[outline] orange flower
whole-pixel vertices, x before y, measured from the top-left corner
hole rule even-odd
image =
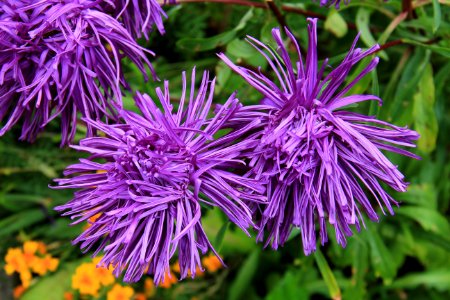
[[[46,272],[51,271],[55,271],[60,261],[56,258],[51,257],[50,255],[46,255],[46,256],[42,258],[36,257],[31,267],[33,271],[34,272],[40,275],[44,275]]]
[[[115,279],[114,274],[113,276],[112,270],[108,269],[106,266],[100,265],[100,261],[103,257],[97,257],[93,259],[93,264],[96,265],[96,269],[95,274],[102,285],[106,286],[111,284],[114,283]]]
[[[30,285],[32,277],[31,272],[28,269],[20,271],[20,277],[22,284],[25,287],[23,288],[28,288]]]
[[[25,291],[27,289],[22,285],[20,285],[15,288],[14,287],[13,294],[14,299],[19,299]]]
[[[96,275],[96,268],[94,264],[90,263],[83,263],[76,269],[75,273],[72,277],[72,288],[78,290],[79,290],[80,294],[88,295],[97,296],[98,292],[100,288],[100,283],[99,279]]]
[[[168,289],[169,288],[175,283],[177,282],[177,280],[175,276],[169,270],[164,274],[164,278],[163,281],[160,282],[158,286],[162,288]]]
[[[181,274],[180,271],[179,261],[176,261],[171,267],[173,271],[179,274]],[[202,277],[204,274],[200,267],[198,266],[196,266],[196,276],[198,277]],[[190,270],[189,268],[187,276],[190,277],[192,275]]]
[[[134,291],[131,287],[127,286],[125,287],[118,284],[115,284],[111,290],[107,293],[107,300],[131,300],[134,293]]]
[[[5,257],[5,261],[6,263],[4,267],[4,269],[7,275],[11,275],[15,272],[20,272],[26,270],[27,268],[22,250],[19,248],[9,248],[7,253]]]
[[[83,231],[84,231],[90,227],[101,215],[101,213],[98,213],[94,215],[87,220],[87,224],[83,227]]]
[[[202,263],[208,272],[213,273],[222,268],[222,264],[217,256],[213,255],[208,255],[210,256],[204,257],[202,259]]]
[[[37,251],[41,254],[43,255],[46,254],[47,250],[46,245],[42,242],[38,242],[38,247]]]

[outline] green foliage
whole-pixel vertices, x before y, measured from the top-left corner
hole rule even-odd
[[[380,223],[365,222],[365,229],[349,238],[346,249],[340,248],[332,235],[328,244],[308,258],[302,253],[300,232],[295,230],[287,244],[277,251],[263,250],[263,245],[255,242],[255,234],[250,238],[226,222],[217,209],[207,210],[202,220],[205,230],[229,267],[210,277],[177,283],[177,287],[162,293],[166,299],[189,299],[193,296],[203,299],[314,299],[318,298],[349,299],[447,299],[450,292],[450,227],[449,219],[450,187],[449,133],[450,129],[450,2],[446,0],[414,1],[412,14],[404,13],[401,0],[352,0],[348,7],[341,3],[341,9],[327,8],[309,0],[275,1],[279,8],[288,7],[320,15],[318,43],[320,60],[329,57],[330,70],[343,58],[358,31],[362,33],[358,47],[367,48],[379,42],[384,49],[376,54],[381,58],[377,69],[358,83],[349,93],[372,93],[380,96],[384,102],[381,108],[375,102],[351,108],[357,111],[372,114],[400,126],[410,126],[422,135],[414,152],[423,158],[419,161],[393,155],[389,157],[404,173],[410,185],[407,193],[391,193],[400,204],[395,216],[386,216],[380,211]],[[22,299],[58,299],[70,285],[68,280],[76,267],[72,264],[84,256],[69,242],[81,232],[83,225],[69,226],[70,221],[58,216],[52,208],[71,199],[71,191],[57,191],[49,189],[53,178],[61,176],[64,167],[76,161],[81,155],[72,149],[59,149],[59,125],[53,124],[33,145],[17,141],[18,129],[0,138],[0,253],[3,258],[8,248],[15,247],[25,240],[34,239],[55,244],[53,254],[61,258],[60,271],[39,280]],[[153,31],[150,42],[140,42],[156,52],[157,58],[153,59],[159,78],[170,80],[171,93],[175,97],[181,93],[181,72],[196,66],[200,70],[208,70],[217,76],[216,103],[224,102],[234,90],[243,104],[257,104],[261,96],[216,58],[216,53],[222,52],[246,66],[267,71],[267,63],[245,40],[246,34],[270,43],[270,29],[280,25],[271,10],[219,3],[186,3],[182,5],[166,7],[169,18],[165,23],[167,33],[164,37]],[[299,40],[304,54],[307,43],[306,17],[300,13],[281,9],[286,22]],[[130,63],[123,67],[132,88],[154,95],[154,88],[163,82],[144,82],[137,69]],[[349,82],[371,59],[367,59],[350,73]],[[132,93],[127,93],[125,107],[133,110]],[[86,133],[80,124],[77,139]],[[53,298],[47,297],[51,289]]]

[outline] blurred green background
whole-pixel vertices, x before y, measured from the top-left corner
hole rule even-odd
[[[350,93],[370,93],[380,96],[385,102],[381,108],[365,104],[352,108],[362,113],[371,114],[400,126],[409,126],[421,134],[417,149],[412,150],[423,158],[418,161],[394,155],[388,156],[406,176],[410,185],[407,193],[391,193],[401,204],[394,216],[382,216],[379,223],[366,222],[367,228],[350,238],[346,249],[341,249],[330,234],[331,241],[314,255],[304,257],[299,234],[293,234],[286,246],[278,251],[266,249],[228,224],[216,209],[206,211],[203,223],[212,242],[217,247],[228,266],[197,279],[174,283],[170,288],[157,288],[151,299],[450,299],[450,232],[449,217],[450,185],[449,137],[450,113],[450,0],[393,1],[369,0],[353,0],[339,10],[323,8],[313,1],[274,1],[283,17],[277,19],[273,11],[267,8],[219,3],[189,3],[167,7],[166,35],[152,34],[149,42],[139,41],[158,55],[153,60],[159,78],[170,80],[171,92],[175,98],[181,91],[181,72],[196,66],[198,70],[208,70],[217,76],[216,102],[224,101],[233,91],[238,90],[238,98],[245,104],[258,103],[260,96],[220,62],[215,53],[223,52],[236,61],[247,66],[267,68],[267,62],[243,40],[247,34],[272,44],[270,30],[286,22],[304,48],[307,44],[306,15],[319,16],[318,29],[319,58],[330,58],[330,66],[336,66],[346,53],[357,33],[362,32],[358,46],[363,48],[379,43],[385,49],[377,54],[381,58],[376,72],[369,73]],[[59,128],[57,121],[32,144],[17,141],[19,128],[0,138],[0,258],[0,299],[13,299],[13,289],[21,283],[17,276],[7,276],[3,270],[5,256],[9,248],[19,247],[27,240],[45,241],[52,256],[61,260],[56,271],[33,279],[31,286],[22,295],[21,299],[64,299],[64,292],[71,291],[71,277],[80,262],[89,261],[70,241],[81,232],[84,225],[69,226],[70,220],[59,217],[52,208],[71,199],[71,191],[55,191],[48,188],[54,178],[60,176],[65,166],[75,162],[82,155],[71,149],[59,149]],[[161,86],[162,82],[145,82],[134,66],[125,61],[124,69],[132,88],[153,95],[155,86]],[[133,109],[132,93],[126,92],[125,107]],[[85,132],[81,123],[76,137],[81,138]],[[144,280],[132,286],[137,291],[143,288]],[[370,60],[366,60],[355,69],[352,76]],[[107,299],[105,289],[97,298]],[[72,292],[74,299],[80,296]]]

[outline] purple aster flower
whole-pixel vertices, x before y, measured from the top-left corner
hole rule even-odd
[[[154,24],[161,34],[165,33],[163,22],[164,18],[168,17],[157,0],[104,0],[105,5],[113,8],[112,14],[124,24],[125,28],[136,37],[140,38],[143,34],[146,39],[148,39],[148,35]],[[176,0],[165,0],[161,3],[163,4],[169,3],[174,4]]]
[[[76,130],[77,113],[87,118],[97,119],[105,116],[111,119],[116,119],[115,107],[121,105],[121,86],[127,87],[120,64],[123,57],[128,57],[142,72],[146,78],[146,66],[152,67],[144,52],[152,53],[139,46],[115,18],[95,9],[98,1],[84,0],[63,1],[58,0],[33,1],[32,0],[3,2],[0,7],[0,120],[6,120],[0,132],[1,136],[14,125],[23,119],[21,139],[34,140],[37,134],[55,117],[61,116],[62,145],[72,141]],[[88,126],[88,135],[92,134],[92,127]]]
[[[190,270],[193,278],[197,267],[201,267],[200,253],[211,251],[217,255],[201,225],[201,205],[215,206],[222,210],[232,222],[245,231],[252,225],[252,213],[245,203],[264,200],[264,188],[256,180],[242,177],[229,171],[243,163],[235,158],[240,155],[241,150],[254,147],[255,140],[246,140],[233,144],[243,133],[258,124],[258,119],[238,131],[233,131],[217,139],[212,138],[241,106],[233,94],[212,118],[208,117],[212,103],[215,80],[210,81],[207,72],[203,77],[199,89],[195,91],[195,69],[192,74],[192,84],[188,93],[185,73],[183,73],[183,92],[175,110],[171,103],[168,82],[164,82],[164,90],[155,90],[163,110],[147,95],[137,94],[136,103],[142,115],[128,111],[121,111],[122,124],[109,125],[96,121],[86,120],[94,127],[103,133],[105,137],[93,137],[84,139],[74,148],[91,154],[88,159],[80,159],[80,163],[69,166],[64,173],[67,178],[57,180],[60,189],[72,188],[79,189],[71,202],[56,208],[75,219],[77,224],[99,214],[99,218],[75,240],[86,252],[96,246],[95,255],[103,250],[105,255],[100,264],[113,267],[116,277],[125,272],[124,281],[138,281],[144,273],[153,274],[156,282],[160,282],[169,268],[169,263],[174,255],[178,255],[181,278],[185,278]]]
[[[372,221],[377,221],[378,217],[373,204],[377,203],[384,212],[384,207],[393,215],[392,205],[398,204],[382,187],[381,182],[397,191],[405,191],[407,186],[401,173],[385,156],[381,150],[388,151],[416,158],[418,156],[397,147],[402,146],[414,147],[413,141],[419,137],[415,131],[396,126],[359,113],[343,110],[348,105],[370,100],[382,102],[375,95],[348,95],[349,90],[364,76],[376,67],[379,58],[373,58],[357,77],[346,84],[345,80],[353,66],[366,57],[376,52],[378,45],[364,51],[355,47],[358,37],[340,65],[328,72],[327,60],[319,67],[317,47],[316,19],[308,19],[309,45],[304,61],[297,42],[292,34],[285,30],[297,52],[295,59],[291,59],[281,37],[280,29],[273,29],[272,34],[278,48],[277,54],[258,40],[249,36],[249,42],[267,59],[277,81],[273,81],[259,71],[254,71],[235,65],[223,54],[219,55],[224,62],[264,96],[261,105],[242,109],[230,124],[234,126],[241,126],[248,120],[261,119],[261,127],[253,132],[247,139],[260,139],[260,144],[247,155],[252,170],[247,174],[251,178],[268,180],[267,190],[268,204],[258,206],[259,241],[267,232],[266,246],[270,243],[274,249],[286,242],[294,226],[301,229],[304,252],[308,255],[316,249],[316,223],[318,223],[321,243],[327,242],[326,221],[333,226],[339,244],[346,246],[346,236],[352,236],[351,224],[360,230],[363,211]]]

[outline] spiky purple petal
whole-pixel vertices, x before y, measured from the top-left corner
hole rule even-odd
[[[97,9],[98,1],[84,0],[45,0],[37,1],[26,0],[4,2],[0,7],[0,92],[0,119],[5,121],[0,132],[1,136],[21,120],[23,121],[21,139],[34,140],[37,134],[54,118],[61,117],[62,145],[66,144],[73,140],[75,132],[78,113],[87,118],[97,119],[106,116],[110,119],[117,119],[115,107],[121,105],[121,86],[127,86],[122,74],[121,61],[123,57],[128,57],[146,77],[146,66],[152,67],[146,56],[146,52],[152,54],[138,45],[127,31],[117,20]],[[88,126],[88,135],[92,134],[92,127]]]
[[[178,255],[181,278],[187,277],[189,270],[194,278],[196,266],[201,267],[200,253],[216,252],[208,240],[201,223],[201,203],[217,207],[225,213],[232,222],[245,231],[253,225],[251,212],[246,203],[265,200],[260,194],[265,190],[258,181],[234,174],[229,170],[243,164],[237,158],[242,150],[255,147],[256,140],[245,140],[233,144],[246,129],[231,132],[217,139],[213,137],[241,106],[233,94],[213,117],[208,117],[213,100],[214,80],[210,81],[207,72],[203,77],[199,90],[195,89],[195,71],[192,72],[192,85],[188,88],[186,77],[183,72],[183,91],[177,109],[171,104],[167,80],[163,89],[156,90],[162,109],[147,95],[137,94],[136,102],[141,114],[122,110],[123,123],[110,125],[97,121],[87,121],[106,136],[83,139],[75,149],[89,153],[91,157],[69,167],[65,171],[66,178],[56,180],[61,188],[73,188],[78,189],[73,200],[57,209],[76,219],[76,223],[84,221],[97,214],[102,214],[90,227],[75,240],[86,251],[96,247],[95,253],[104,251],[103,265],[113,266],[117,276],[124,271],[124,281],[138,281],[144,273],[153,274],[156,282],[160,282],[169,268],[169,263],[174,255]],[[247,129],[257,126],[257,121],[247,125]]]
[[[248,177],[269,181],[267,192],[268,204],[261,204],[255,211],[260,214],[258,239],[263,240],[266,233],[266,247],[269,243],[274,249],[285,243],[294,227],[301,228],[304,252],[308,254],[316,250],[316,230],[318,226],[322,245],[327,241],[326,221],[334,227],[337,240],[342,246],[346,246],[346,236],[352,235],[351,225],[360,230],[363,211],[373,221],[379,220],[373,202],[393,213],[392,205],[398,204],[382,187],[381,181],[397,191],[405,192],[407,184],[403,176],[380,150],[384,150],[416,158],[418,156],[397,147],[401,146],[414,147],[413,141],[418,138],[418,134],[410,129],[398,127],[365,115],[344,111],[345,106],[369,100],[381,102],[378,97],[371,95],[347,95],[348,91],[364,76],[376,67],[379,58],[373,58],[353,81],[344,83],[353,66],[376,51],[378,45],[364,51],[356,47],[357,37],[348,53],[340,65],[328,72],[327,60],[319,67],[317,51],[316,19],[309,19],[309,44],[304,62],[297,41],[289,30],[285,30],[297,52],[295,60],[291,60],[278,29],[271,31],[278,48],[278,54],[256,39],[249,37],[249,42],[268,60],[277,81],[273,81],[261,73],[236,65],[223,54],[219,55],[224,62],[264,96],[261,105],[243,108],[228,124],[236,128],[259,117],[262,125],[247,138],[261,141],[256,148],[245,152],[251,168]]]

